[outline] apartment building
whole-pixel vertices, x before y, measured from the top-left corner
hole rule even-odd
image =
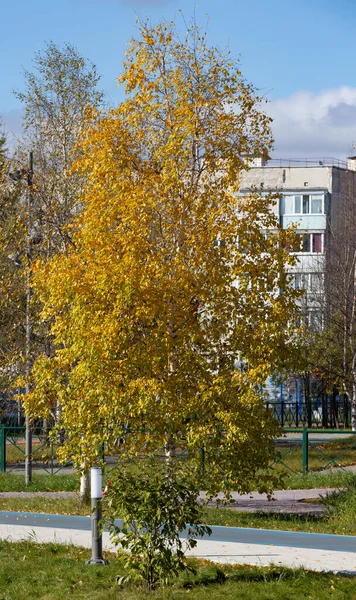
[[[279,218],[283,229],[295,223],[300,240],[300,251],[296,253],[297,261],[294,267],[290,269],[293,285],[306,292],[301,302],[305,321],[311,329],[321,328],[323,324],[323,309],[325,305],[328,270],[327,266],[331,250],[331,232],[337,231],[340,214],[350,206],[350,197],[355,198],[355,212],[356,210],[356,156],[343,161],[331,158],[309,159],[274,159],[266,161],[262,159],[254,159],[250,169],[243,176],[240,193],[248,193],[253,187],[271,191],[278,191],[279,198],[273,210]],[[302,400],[302,381],[292,380],[277,388],[271,381],[267,388],[268,396],[276,401]]]
[[[249,171],[243,174],[240,193],[246,193],[254,187],[280,192],[280,197],[273,209],[279,217],[281,225],[285,228],[292,224],[296,225],[297,233],[300,237],[300,252],[296,252],[297,262],[291,271],[295,286],[306,291],[304,299],[306,317],[309,327],[316,328],[322,325],[321,304],[324,294],[326,264],[328,249],[329,232],[339,210],[343,210],[344,200],[349,193],[356,179],[356,157],[350,157],[344,162],[333,158],[311,159],[272,159],[265,162],[262,158],[254,160]]]

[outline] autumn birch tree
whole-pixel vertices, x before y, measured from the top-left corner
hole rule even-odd
[[[192,456],[204,445],[213,484],[246,491],[255,486],[266,490],[267,484],[257,473],[268,465],[278,427],[263,407],[260,390],[267,376],[284,365],[292,342],[294,294],[288,283],[285,268],[293,259],[286,250],[293,234],[281,230],[269,207],[274,199],[256,192],[246,197],[239,196],[240,177],[253,157],[266,154],[271,146],[270,120],[261,109],[261,101],[252,85],[248,84],[229,54],[208,46],[204,34],[193,24],[181,41],[173,23],[151,27],[146,22],[140,24],[140,38],[131,41],[119,84],[125,88],[126,100],[99,121],[94,111],[80,146],[81,157],[76,167],[86,183],[82,199],[84,210],[75,223],[74,246],[45,264],[38,263],[34,285],[44,304],[43,318],[51,319],[56,351],[52,357],[41,356],[34,365],[35,388],[25,403],[31,414],[48,414],[58,400],[62,407],[61,425],[69,434],[61,456],[72,456],[78,464],[84,455],[88,466],[98,459],[98,448],[103,441],[111,451],[118,437],[124,436],[126,452],[152,451],[165,447],[167,456],[173,456],[177,446],[187,448]],[[237,358],[243,356],[244,372],[235,368]],[[128,424],[135,434],[123,435],[123,424]]]
[[[37,228],[42,239],[41,252],[44,258],[66,248],[71,242],[70,230],[66,227],[74,215],[80,209],[79,200],[83,182],[77,173],[69,171],[74,160],[76,143],[85,123],[85,112],[88,107],[97,108],[103,103],[103,94],[98,87],[100,78],[94,64],[84,58],[73,45],[65,44],[62,48],[49,41],[43,51],[37,53],[33,59],[33,71],[24,71],[24,88],[14,93],[22,104],[24,111],[24,129],[26,146],[34,152],[35,172],[35,191],[34,204],[37,211]]]
[[[31,361],[39,354],[44,353],[50,356],[52,352],[52,340],[47,323],[39,319],[41,303],[31,292],[31,267],[34,260],[39,257],[45,262],[57,252],[64,251],[72,244],[70,222],[81,209],[79,198],[83,183],[82,176],[69,170],[76,157],[75,152],[76,142],[85,122],[85,112],[88,107],[97,109],[102,103],[103,95],[98,88],[99,77],[94,65],[82,57],[74,46],[66,43],[62,48],[50,41],[42,52],[35,54],[32,71],[24,71],[24,87],[14,93],[24,106],[24,136],[8,168],[16,185],[17,195],[6,193],[0,200],[1,219],[0,228],[0,274],[2,282],[2,297],[0,301],[0,322],[5,333],[0,347],[2,372],[1,384],[4,390],[12,392],[18,383],[22,388],[21,376],[24,372],[26,363],[25,355]],[[31,177],[31,190],[28,185],[27,153],[32,150],[34,157],[34,173]],[[30,324],[31,336],[25,336],[25,320]],[[57,417],[62,409],[57,402]]]
[[[1,373],[0,384],[2,391],[13,392],[16,387],[16,378],[24,372],[26,303],[28,280],[28,250],[30,245],[31,260],[40,257],[44,262],[58,251],[63,251],[72,243],[69,223],[80,210],[79,198],[83,182],[78,173],[70,173],[70,168],[75,158],[75,143],[85,123],[85,111],[87,107],[96,108],[101,104],[103,96],[98,87],[99,78],[94,65],[84,59],[74,47],[67,43],[62,49],[51,41],[43,51],[36,54],[33,63],[34,71],[24,71],[24,89],[15,93],[24,109],[24,136],[15,152],[4,152],[5,143],[0,137],[0,275],[1,286],[0,307],[0,357]],[[40,318],[40,303],[32,296],[29,309],[32,326],[31,343],[31,353],[33,357],[42,352],[50,354],[52,349],[48,328]],[[30,207],[27,201],[29,191],[28,182],[28,148],[34,153],[34,171]]]

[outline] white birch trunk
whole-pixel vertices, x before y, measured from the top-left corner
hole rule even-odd
[[[176,444],[175,440],[171,434],[168,434],[167,439],[165,445],[165,456],[168,461],[175,458],[176,456]]]
[[[85,469],[87,470],[82,471],[80,479],[79,501],[81,505],[82,504],[88,503],[90,499],[90,473],[89,469]]]

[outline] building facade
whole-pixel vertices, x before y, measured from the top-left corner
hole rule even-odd
[[[292,283],[296,288],[306,290],[301,300],[303,318],[310,329],[320,329],[323,325],[323,316],[325,308],[328,271],[328,262],[331,250],[331,234],[335,238],[340,214],[350,205],[350,198],[355,198],[355,212],[356,208],[356,157],[350,157],[345,162],[334,159],[274,159],[270,160],[256,159],[252,162],[250,170],[243,174],[240,191],[243,195],[254,189],[277,192],[278,198],[273,210],[278,217],[283,228],[287,228],[291,224],[295,225],[300,241],[299,251],[295,253],[297,258],[295,266],[290,269]],[[275,402],[302,402],[303,396],[302,381],[291,380],[278,388],[272,381],[267,387],[268,397]]]
[[[339,210],[343,210],[344,200],[350,193],[356,174],[356,156],[344,162],[334,159],[306,159],[302,160],[292,159],[273,159],[265,162],[261,159],[255,159],[249,171],[244,173],[240,190],[243,195],[255,188],[281,193],[273,209],[278,216],[282,227],[286,228],[292,224],[296,226],[297,233],[300,238],[300,251],[296,252],[297,262],[291,270],[291,277],[296,288],[305,290],[304,300],[306,321],[310,328],[320,328],[322,324],[322,314],[321,305],[324,301],[326,264],[332,221],[336,219]]]

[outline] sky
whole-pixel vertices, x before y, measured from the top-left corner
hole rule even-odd
[[[21,106],[13,94],[14,89],[23,89],[23,69],[33,70],[32,60],[35,53],[44,50],[46,41],[52,40],[60,46],[67,42],[76,46],[81,54],[96,64],[98,71],[102,76],[101,85],[110,103],[117,104],[122,98],[116,84],[128,40],[137,33],[136,16],[151,18],[152,25],[161,20],[175,20],[184,32],[184,24],[180,10],[187,21],[195,11],[197,23],[205,27],[208,18],[208,41],[223,48],[229,46],[234,57],[240,59],[242,74],[270,100],[265,109],[274,120],[272,125],[275,142],[274,157],[330,157],[343,158],[351,152],[356,138],[356,70],[354,66],[354,34],[356,27],[356,0],[251,0],[62,0],[58,2],[46,0],[17,0],[13,2],[1,0],[0,69],[1,76],[0,99],[0,114],[7,130],[16,134],[20,132]]]

